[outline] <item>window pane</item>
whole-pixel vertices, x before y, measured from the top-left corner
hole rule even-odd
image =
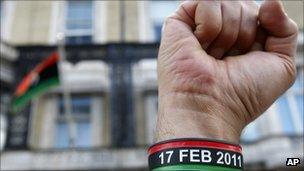
[[[245,141],[249,142],[247,141],[252,141],[257,140],[260,136],[259,132],[256,125],[256,122],[253,122],[249,124],[244,130],[241,137],[241,140]]]
[[[150,1],[149,4],[149,9],[150,19],[152,27],[152,29],[154,33],[154,40],[156,41],[160,41],[161,34],[161,30],[163,23],[164,19],[175,11],[178,7],[180,3],[180,1]]]
[[[6,114],[6,113],[8,110],[10,99],[10,95],[8,93],[0,92],[1,96],[0,97],[0,114]]]
[[[80,122],[78,123],[77,124],[77,134],[76,143],[76,147],[90,147],[91,145],[91,124],[88,122]]]
[[[91,100],[90,96],[77,96],[73,95],[71,100],[72,110],[72,114],[90,114],[91,112]],[[64,113],[64,101],[62,97],[60,97],[59,102],[59,106],[60,114],[63,115]]]
[[[86,95],[75,94],[71,96],[72,114],[74,120],[76,125],[76,133],[75,146],[78,147],[90,147],[91,145],[91,124],[90,119],[92,100],[91,96],[87,95]],[[55,147],[60,148],[68,148],[69,146],[69,126],[67,121],[65,117],[61,117],[64,113],[64,101],[62,95],[58,100],[59,113],[56,129]]]
[[[303,77],[303,72],[302,74],[300,70],[297,76],[297,78],[295,82],[292,87],[292,89],[300,91],[302,91],[304,86],[303,84],[304,84],[303,80],[304,82]]]
[[[280,118],[281,124],[283,126],[282,130],[283,128],[284,133],[292,134],[295,131],[291,116],[291,112],[290,107],[287,100],[286,96],[282,96],[276,101],[276,105],[277,105]]]
[[[300,114],[300,118],[302,122],[301,121],[302,127],[300,128],[303,128],[303,124],[304,116],[303,117],[304,113],[303,115],[304,112],[303,109],[304,111],[303,106],[304,104],[303,97],[304,99],[303,94],[300,94],[296,96],[297,105],[299,114]]]
[[[64,122],[60,122],[58,123],[57,124],[56,130],[55,147],[58,148],[67,148],[69,145],[69,141],[68,128],[66,123]]]
[[[90,112],[91,102],[91,98],[87,97],[73,97],[72,103],[73,109],[73,113],[85,113],[89,114]]]
[[[79,29],[86,29],[90,30],[92,26],[92,21],[90,20],[80,20],[74,19],[76,20],[69,20],[67,23],[67,28],[68,30]]]
[[[263,2],[263,0],[255,0],[255,2],[259,5],[261,5]]]
[[[66,43],[71,45],[84,44],[90,44],[92,41],[92,36],[70,36],[66,37]]]
[[[300,120],[299,124],[300,122],[299,129],[300,127],[300,132],[303,132],[303,118],[304,120],[303,113],[303,97],[304,93],[303,91],[304,85],[303,80],[304,82],[303,74],[303,70],[302,68],[298,68],[298,72],[296,81],[295,82],[291,88],[290,88],[289,92],[289,96],[292,96],[292,99],[295,100],[295,104],[296,103],[294,107],[298,108],[296,109],[297,113],[294,113],[295,117],[298,117],[299,121]]]
[[[90,122],[76,122],[77,132],[77,133],[75,141],[75,147],[90,147],[91,145],[91,126]],[[55,147],[58,148],[68,148],[69,146],[69,128],[67,122],[58,122],[57,125],[56,130]]]
[[[151,1],[149,2],[150,6],[150,16],[153,21],[154,22],[158,22],[162,23],[165,18],[166,17],[172,14],[178,7],[180,3],[180,1]]]
[[[0,1],[0,19],[2,15],[2,13],[1,15],[2,11],[2,1]],[[2,19],[1,20],[2,22]]]
[[[160,41],[161,40],[161,36],[162,24],[160,23],[161,24],[156,24],[154,25],[155,39],[156,41]]]
[[[70,30],[85,29],[83,28],[91,29],[92,27],[92,12],[93,14],[92,7],[92,1],[68,1],[67,16],[67,29]]]
[[[66,27],[66,43],[69,44],[89,44],[92,42],[93,24],[93,2],[91,1],[67,1],[68,5],[67,6]]]

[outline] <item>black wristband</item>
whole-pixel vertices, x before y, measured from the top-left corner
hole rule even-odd
[[[227,170],[232,171],[242,170],[243,164],[242,150],[240,146],[224,142],[202,139],[177,139],[161,142],[150,147],[148,152],[149,154],[149,166],[150,170],[156,171],[167,170],[207,170],[213,171],[214,170]]]

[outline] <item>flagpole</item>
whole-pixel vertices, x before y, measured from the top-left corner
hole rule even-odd
[[[60,82],[62,86],[62,90],[64,106],[64,115],[66,119],[68,124],[69,138],[69,146],[70,148],[74,148],[75,146],[76,135],[77,133],[76,124],[74,119],[72,115],[71,96],[70,91],[67,84],[66,76],[64,70],[64,62],[66,61],[65,44],[65,37],[63,33],[58,33],[57,38],[58,47],[59,57],[59,72]]]

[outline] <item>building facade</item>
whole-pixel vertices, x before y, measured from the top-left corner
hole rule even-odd
[[[7,116],[6,114],[8,110],[9,100],[11,96],[13,90],[12,88],[14,84],[14,69],[13,64],[17,59],[18,54],[16,50],[3,42],[0,42],[0,55],[1,53],[0,61],[1,59],[0,68],[0,76],[1,86],[0,91],[1,97],[0,124],[0,149],[1,151],[4,147],[6,137],[7,127]]]
[[[32,100],[28,108],[24,111],[27,129],[25,134],[26,138],[22,141],[12,137],[13,133],[9,133],[10,138],[6,139],[6,148],[1,153],[1,169],[6,170],[103,170],[147,170],[146,149],[153,141],[153,134],[155,126],[158,102],[157,97],[157,84],[156,61],[157,48],[161,35],[161,29],[164,18],[174,12],[179,5],[179,1],[1,1],[1,40],[14,47],[19,51],[18,59],[15,65],[16,72],[14,86],[30,70],[34,63],[46,57],[50,52],[56,50],[57,41],[56,37],[58,33],[64,32],[69,61],[64,62],[63,72],[67,78],[66,83],[71,94],[72,113],[76,126],[77,134],[74,148],[69,147],[69,123],[64,116],[64,103],[61,86],[54,88],[47,93]],[[286,157],[299,157],[303,159],[303,32],[303,1],[284,1],[285,10],[300,26],[297,59],[298,74],[296,83],[266,111],[266,113],[248,126],[243,133],[242,138],[246,170],[288,170],[284,168]],[[1,102],[7,90],[1,91]],[[26,145],[21,148],[15,148],[19,143]],[[136,54],[136,48],[143,50]],[[1,66],[2,62],[2,43],[1,45]]]

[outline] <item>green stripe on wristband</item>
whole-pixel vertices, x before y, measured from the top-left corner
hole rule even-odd
[[[198,165],[183,164],[179,164],[181,165],[168,166],[156,168],[151,171],[241,171],[241,169],[229,168],[217,166]]]

